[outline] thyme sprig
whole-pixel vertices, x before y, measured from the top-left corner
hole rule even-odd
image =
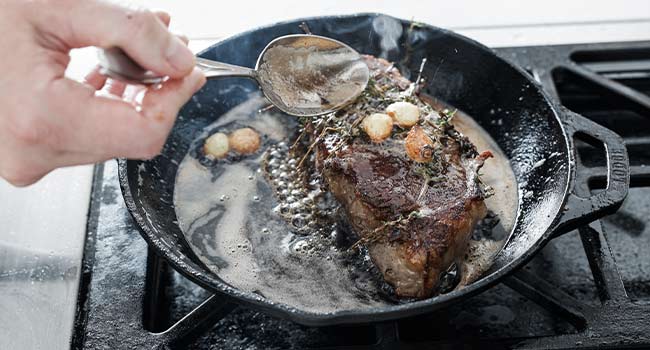
[[[401,214],[394,220],[388,221],[384,221],[381,225],[374,229],[371,233],[360,239],[352,245],[349,249],[357,249],[361,245],[366,245],[372,243],[379,242],[389,237],[385,234],[388,229],[397,229],[401,230],[406,229],[406,227],[412,220],[421,216],[420,212],[419,210],[415,210],[405,215]]]
[[[308,171],[302,167],[306,160],[311,156],[318,145],[325,142],[327,146],[327,157],[335,157],[337,153],[363,134],[360,126],[365,117],[374,113],[385,113],[387,107],[392,103],[404,101],[412,103],[420,109],[421,117],[419,123],[431,139],[433,156],[430,163],[413,163],[414,171],[423,179],[417,202],[423,198],[429,187],[443,181],[450,166],[444,152],[450,141],[460,142],[462,153],[466,156],[472,156],[476,151],[469,141],[454,129],[452,122],[457,110],[444,109],[440,110],[440,106],[427,103],[420,98],[419,84],[422,78],[421,73],[427,61],[423,61],[416,82],[407,87],[396,83],[392,71],[392,67],[374,73],[368,83],[367,87],[355,102],[340,111],[323,116],[302,118],[301,122],[303,129],[292,147],[294,148],[305,141],[305,135],[311,136],[309,144],[305,144],[305,151],[297,166],[300,171]],[[390,230],[403,230],[414,219],[420,217],[420,212],[416,210],[406,214],[401,214],[393,220],[383,222],[368,234],[353,244],[350,249],[357,249],[360,245],[390,239]],[[406,137],[409,128],[395,127],[392,138],[400,143]],[[476,176],[486,197],[490,196],[494,191],[483,183],[480,176]]]

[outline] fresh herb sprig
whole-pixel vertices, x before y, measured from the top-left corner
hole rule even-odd
[[[401,230],[406,229],[408,224],[413,220],[422,216],[419,210],[415,210],[405,215],[401,214],[394,220],[388,221],[384,221],[381,225],[376,228],[368,235],[360,239],[352,245],[349,249],[357,249],[361,245],[366,245],[371,243],[380,242],[388,238],[387,231],[392,229]]]

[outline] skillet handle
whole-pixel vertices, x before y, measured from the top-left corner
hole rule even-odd
[[[591,222],[616,211],[620,206],[627,195],[630,181],[630,174],[628,154],[623,139],[612,131],[586,118],[563,107],[559,107],[563,115],[563,123],[569,137],[575,165],[573,171],[570,192],[564,207],[565,210],[555,231],[556,234],[564,233]],[[583,166],[577,161],[577,151],[574,145],[574,136],[579,133],[586,134],[595,142],[603,143],[606,152],[607,168],[606,189],[594,194],[589,191],[588,184],[577,183],[576,178],[578,167]],[[590,176],[583,180],[588,182]]]

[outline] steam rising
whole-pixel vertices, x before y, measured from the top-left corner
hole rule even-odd
[[[390,60],[394,58],[392,56],[399,52],[399,40],[403,32],[402,24],[397,19],[386,16],[378,16],[373,19],[372,26],[375,32],[379,35],[381,52],[380,57]]]

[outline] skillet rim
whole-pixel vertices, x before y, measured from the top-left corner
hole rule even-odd
[[[172,265],[179,273],[214,293],[231,298],[237,303],[258,308],[272,315],[288,319],[297,323],[309,326],[321,326],[339,324],[353,324],[386,321],[428,313],[479,293],[492,286],[530,260],[546,243],[561,223],[562,211],[568,200],[575,181],[575,158],[573,146],[564,124],[559,104],[553,101],[540,84],[519,67],[497,55],[492,49],[474,40],[446,29],[423,23],[423,27],[448,35],[472,45],[495,57],[519,73],[538,90],[543,100],[550,108],[564,138],[564,147],[569,163],[566,167],[566,185],[563,190],[562,199],[555,212],[554,218],[540,237],[522,254],[495,271],[461,289],[431,298],[402,304],[370,308],[362,310],[345,310],[325,313],[309,312],[281,303],[277,303],[262,297],[257,294],[240,290],[216,278],[210,277],[215,274],[206,270],[202,271],[183,261],[187,256],[173,251],[152,230],[143,216],[139,214],[129,183],[128,174],[129,163],[134,161],[122,158],[118,159],[118,176],[122,193],[128,210],[137,224],[140,234],[156,253]],[[280,25],[302,21],[386,16],[405,24],[409,21],[380,13],[363,12],[353,14],[296,18],[262,26],[219,40],[208,48],[199,52],[196,56],[201,56],[223,42],[245,36],[257,31]],[[516,221],[522,213],[518,211]]]

